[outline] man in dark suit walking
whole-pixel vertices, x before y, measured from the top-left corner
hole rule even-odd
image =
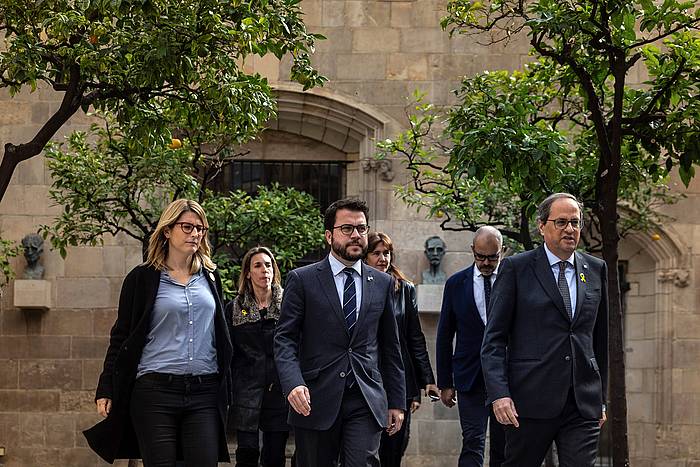
[[[462,431],[462,446],[458,467],[482,467],[484,460],[484,450],[487,422],[490,436],[489,465],[493,467],[500,466],[503,460],[504,436],[502,425],[496,421],[486,403],[486,391],[481,369],[480,352],[488,314],[487,310],[491,288],[496,277],[502,249],[502,237],[499,231],[492,227],[481,227],[475,234],[471,248],[474,256],[474,264],[450,277],[445,286],[436,342],[436,355],[438,382],[442,402],[448,407],[454,407],[456,397]],[[456,334],[456,343],[453,350],[453,341]]]
[[[340,457],[343,467],[379,466],[378,452],[381,430],[385,427],[390,434],[398,432],[402,423],[405,406],[405,382],[396,322],[393,311],[393,283],[391,277],[368,266],[361,261],[367,249],[367,205],[358,199],[346,199],[334,202],[325,213],[325,237],[332,250],[329,256],[320,262],[291,271],[288,275],[274,344],[275,360],[283,391],[291,406],[288,422],[294,427],[297,452],[297,465],[308,467],[332,467]]]
[[[537,212],[539,232],[544,236],[544,246],[503,260],[492,294],[490,313],[482,348],[482,364],[490,403],[499,422],[506,426],[506,459],[504,466],[539,467],[551,443],[556,442],[560,466],[594,466],[596,457],[599,431],[605,420],[605,400],[607,381],[608,310],[607,305],[607,266],[602,260],[576,251],[582,226],[582,207],[575,197],[566,193],[556,193],[541,202]]]

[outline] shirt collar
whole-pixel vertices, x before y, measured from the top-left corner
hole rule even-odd
[[[544,249],[548,259],[550,266],[553,266],[557,264],[562,261],[562,260],[551,252],[547,246],[545,242],[544,245]],[[571,266],[574,266],[575,251],[569,258],[564,261],[568,262]]]
[[[331,254],[329,254],[328,257],[332,272],[335,277],[342,272],[346,267],[349,267],[355,270],[361,278],[362,274],[361,262],[360,260],[356,261],[353,265],[347,266],[340,261]]]
[[[483,276],[481,272],[478,267],[474,263],[474,277],[479,277]],[[497,275],[499,266],[500,266],[500,261],[499,264],[496,268],[491,275],[494,277]]]

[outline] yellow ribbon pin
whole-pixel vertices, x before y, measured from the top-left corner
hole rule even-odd
[[[245,316],[249,313],[245,310],[241,310],[243,311],[241,312],[243,316]]]
[[[586,283],[586,279],[584,273],[580,273],[580,278],[583,283]]]

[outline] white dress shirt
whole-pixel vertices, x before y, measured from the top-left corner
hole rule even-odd
[[[362,300],[362,277],[361,260],[356,261],[353,265],[347,266],[341,262],[331,254],[328,255],[329,261],[333,275],[342,311],[343,304],[344,286],[346,278],[346,274],[342,271],[347,267],[354,269],[353,278],[355,283],[356,297],[356,319],[359,319],[359,311]]]
[[[479,270],[476,264],[474,264],[473,285],[473,296],[482,321],[485,325],[487,323],[486,312],[486,307],[484,289],[484,280],[486,279]],[[498,270],[498,266],[488,278],[491,282],[492,288],[495,281]]]
[[[565,273],[566,280],[568,285],[571,302],[572,312],[572,319],[576,310],[577,296],[577,292],[574,261],[575,257],[575,252],[569,258],[565,260],[568,264]],[[562,260],[551,252],[548,248],[546,244],[543,245],[554,277],[555,284],[558,284],[559,268],[559,262]]]

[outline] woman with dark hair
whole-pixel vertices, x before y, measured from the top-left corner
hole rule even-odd
[[[389,236],[381,232],[373,232],[368,235],[368,248],[365,260],[367,264],[394,277],[395,281],[395,317],[397,322],[406,382],[407,410],[401,430],[392,436],[383,432],[379,452],[381,467],[399,467],[409,441],[411,414],[419,408],[421,403],[421,389],[425,389],[427,394],[437,398],[438,393],[418,314],[415,287],[394,263],[394,251],[393,244]]]
[[[232,369],[234,387],[231,414],[232,427],[237,430],[236,466],[241,467],[258,467],[258,456],[264,467],[285,467],[285,448],[289,430],[286,420],[288,410],[279,382],[273,356],[273,338],[279,316],[282,297],[282,288],[280,284],[280,273],[273,254],[268,248],[258,246],[249,250],[244,257],[238,283],[238,297],[227,305],[227,315],[231,317],[234,354]],[[259,430],[263,433],[262,451],[259,447]]]
[[[124,280],[119,301],[117,319],[111,331],[110,341],[96,391],[97,412],[106,419],[84,432],[90,447],[111,464],[116,458],[142,458],[145,466],[174,466],[179,458],[189,467],[215,467],[217,462],[230,462],[225,433],[227,408],[230,403],[232,346],[222,304],[221,282],[211,257],[207,236],[208,224],[203,208],[194,201],[178,199],[165,208],[149,242],[146,262],[133,269]]]

